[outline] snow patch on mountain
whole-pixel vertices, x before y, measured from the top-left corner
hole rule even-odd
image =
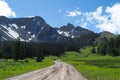
[[[75,38],[75,36],[70,37],[73,38]]]
[[[34,18],[36,16],[27,16],[27,18]]]
[[[67,37],[71,36],[70,35],[69,32],[63,32],[63,34]]]
[[[69,32],[65,31],[58,30],[57,32],[60,34],[61,34],[67,37],[71,37],[70,36]]]
[[[36,37],[35,36],[35,34],[31,35],[32,38]]]
[[[22,29],[25,29],[27,27],[25,26],[21,26]]]
[[[20,41],[24,41],[25,43],[25,40],[21,38],[20,37]]]
[[[10,27],[15,27],[13,28],[18,29],[18,26],[15,24],[9,24]]]
[[[16,31],[12,30],[11,28],[4,25],[1,25],[6,31],[2,31],[7,34],[9,37],[13,38],[13,39],[18,38],[20,36],[18,34]],[[7,32],[6,32],[7,31]]]
[[[29,41],[33,40],[31,39],[33,38],[29,38]]]
[[[19,35],[16,31],[12,30],[10,27],[7,29],[9,34],[14,38],[15,38],[15,39],[19,37]]]
[[[15,38],[9,34],[5,31],[3,31],[5,34],[12,38]]]
[[[45,28],[43,27],[40,29],[43,30]]]
[[[4,37],[2,37],[3,39],[7,41],[8,40]]]
[[[44,42],[44,41],[46,42],[57,41],[57,39],[58,39],[60,35],[58,34],[56,30],[46,23],[44,19],[38,16],[31,16],[27,17],[19,18],[14,18],[0,17],[0,37],[1,37],[0,39],[4,41],[5,40],[7,39],[9,41],[15,41],[19,36],[20,40],[20,41],[29,42],[31,41],[36,42],[42,42],[40,41]],[[2,38],[3,37],[5,38]]]
[[[60,34],[62,34],[64,32],[60,30],[56,31]]]
[[[30,30],[29,32],[28,30],[28,34],[31,34]]]

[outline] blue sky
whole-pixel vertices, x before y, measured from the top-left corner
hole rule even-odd
[[[114,13],[114,10],[118,11],[120,12],[119,6],[120,4],[120,0],[0,0],[1,1],[5,2],[10,9],[11,9],[11,13],[8,15],[7,14],[4,16],[11,17],[18,17],[35,16],[40,16],[45,19],[46,22],[50,25],[54,27],[59,27],[63,25],[66,25],[67,23],[71,23],[75,25],[76,26],[80,26],[91,30],[95,32],[105,31],[105,30],[109,31],[113,33],[120,33],[120,31],[117,30],[120,29],[120,25],[118,22],[118,25],[115,25],[117,20],[115,20],[111,17],[118,12]],[[117,5],[118,8],[116,10],[116,6],[115,8],[113,7]],[[112,23],[113,19],[114,20],[114,24],[113,25],[113,21]],[[107,26],[107,23],[111,23],[109,24]],[[1,8],[0,10],[1,10],[0,12],[2,12]],[[109,7],[110,9],[107,8]],[[110,11],[112,11],[113,9],[113,12]],[[120,16],[118,19],[119,20]]]

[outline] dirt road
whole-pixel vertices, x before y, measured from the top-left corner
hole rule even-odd
[[[84,78],[73,66],[64,62],[60,61],[55,61],[55,64],[49,67],[42,69],[27,73],[14,77],[7,79],[5,80],[88,80]]]

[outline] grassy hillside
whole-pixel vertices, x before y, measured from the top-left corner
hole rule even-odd
[[[114,34],[106,31],[102,31],[104,32],[99,33],[99,37],[95,39],[97,40],[94,42],[98,45],[99,45],[105,41],[108,40],[108,42],[111,38],[115,38],[117,36]]]
[[[74,52],[66,52],[66,54],[62,56],[61,57],[62,60],[73,65],[73,67],[74,65],[76,69],[89,80],[120,80],[120,56],[116,57],[108,56],[109,55],[105,56],[100,56],[95,54],[91,54],[91,47],[87,48],[85,48],[80,50],[80,53]]]
[[[53,64],[53,57],[44,57],[46,58],[42,61],[44,62],[36,62],[35,59],[28,59],[28,62],[21,61],[15,62],[13,60],[9,60],[6,62],[0,62],[0,80],[8,77],[14,76],[25,73],[26,72],[32,71],[38,69],[43,68],[49,66]]]

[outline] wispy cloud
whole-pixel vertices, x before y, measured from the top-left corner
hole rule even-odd
[[[90,23],[95,25],[95,27],[99,29],[101,31],[109,31],[113,33],[120,33],[120,3],[117,3],[111,6],[106,7],[106,8],[104,11],[101,6],[97,8],[98,9],[94,12],[88,12],[84,13],[84,16],[86,17],[87,23],[88,21],[90,25]]]
[[[60,9],[57,11],[62,12],[62,10]]]
[[[81,11],[80,13],[79,8],[78,6],[75,10],[71,11],[66,11],[67,14],[65,15],[68,17],[75,17],[81,15]]]
[[[88,28],[89,30],[89,26],[93,26],[91,27],[98,29],[100,31],[108,31],[114,33],[120,34],[120,3],[116,3],[110,6],[104,7],[104,10],[102,6],[99,6],[95,11],[91,12],[81,12],[78,7],[76,10],[72,11],[67,11],[67,16],[68,18],[77,16],[79,18],[74,22],[80,25],[81,27]]]
[[[89,24],[83,20],[85,19],[81,18],[83,19],[79,19],[75,21],[75,23],[84,28],[88,29],[87,25]]]
[[[12,17],[16,17],[16,15],[14,11],[9,7],[8,3],[5,2],[5,0],[0,0],[0,16]]]

